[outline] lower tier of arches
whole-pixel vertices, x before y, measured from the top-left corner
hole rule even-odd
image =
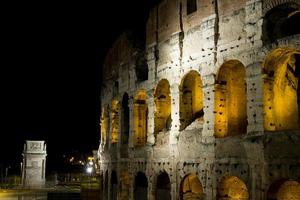
[[[142,200],[225,200],[246,200],[250,199],[261,200],[291,200],[300,199],[300,163],[290,163],[280,164],[277,162],[268,164],[264,163],[259,164],[239,162],[223,163],[220,160],[213,163],[206,162],[188,161],[183,162],[181,161],[175,162],[171,160],[164,160],[149,162],[139,160],[133,160],[117,163],[108,163],[102,162],[100,173],[102,188],[101,199],[114,200],[123,200],[127,199]]]

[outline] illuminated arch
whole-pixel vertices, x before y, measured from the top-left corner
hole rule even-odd
[[[249,199],[249,195],[248,190],[246,185],[242,180],[237,177],[233,176],[224,176],[218,186],[217,191],[217,198],[220,200],[247,200]]]
[[[299,128],[299,113],[298,108],[299,98],[296,96],[299,96],[299,92],[298,81],[300,72],[300,51],[295,49],[282,48],[278,48],[270,53],[265,59],[263,64],[264,68],[264,126],[265,130],[270,131],[274,131],[295,129]]]
[[[154,122],[155,126],[155,133],[157,133],[164,130],[169,130],[171,125],[171,106],[170,87],[169,83],[166,79],[162,79],[158,84],[155,91],[154,98],[156,110],[155,111],[155,118]]]
[[[200,200],[204,199],[205,194],[201,183],[199,179],[196,174],[190,174],[186,176],[185,176],[180,185],[180,200],[191,200],[195,199]]]
[[[145,91],[144,90],[140,90],[136,95],[134,99],[134,127],[133,142],[135,146],[141,146],[145,144],[147,140],[147,119],[148,113],[147,100],[147,96]]]
[[[247,123],[247,111],[246,104],[247,106],[246,90],[245,73],[245,69],[244,65],[240,62],[236,60],[231,60],[224,63],[219,70],[217,77],[215,89],[215,137],[224,137],[232,135],[236,135],[246,133]]]
[[[113,143],[113,144],[118,142],[119,128],[119,101],[115,100],[112,101],[111,118],[111,124],[112,128],[111,133],[111,143]]]
[[[156,185],[156,189],[155,198],[157,200],[171,200],[171,185],[170,181],[169,176],[166,172],[161,172],[157,177]]]
[[[106,138],[109,132],[110,127],[109,116],[109,108],[107,105],[103,107],[102,108],[100,121],[101,131],[101,144],[105,144],[106,142]]]
[[[267,12],[264,17],[263,28],[263,41],[266,43],[271,43],[278,39],[288,36],[294,35],[300,33],[300,28],[298,24],[300,20],[300,4],[299,4],[295,2],[289,2],[287,3],[283,3],[274,7]]]
[[[293,200],[300,199],[300,183],[294,180],[290,180],[282,179],[284,180],[279,180],[275,182],[270,186],[268,191],[267,194],[267,200]]]
[[[180,122],[181,122],[180,126],[180,130],[183,130],[195,120],[199,118],[203,118],[203,100],[202,83],[201,78],[199,73],[195,71],[191,71],[186,75],[185,75],[181,83],[180,88]]]
[[[134,199],[137,200],[147,200],[148,198],[148,181],[146,175],[142,172],[138,172],[135,178],[134,196]]]
[[[128,144],[129,134],[129,118],[130,120],[129,111],[129,97],[127,93],[124,93],[122,100],[122,113],[121,122],[122,130],[121,143],[124,144]]]

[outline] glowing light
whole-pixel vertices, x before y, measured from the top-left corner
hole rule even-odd
[[[225,137],[229,135],[234,135],[241,134],[246,132],[247,122],[247,112],[246,105],[247,101],[246,96],[245,70],[245,68],[242,63],[236,60],[229,60],[222,65],[218,73],[217,78],[217,83],[215,87],[215,136],[220,138]]]
[[[138,92],[139,93],[135,96],[134,103],[134,140],[133,142],[135,146],[141,146],[145,144],[147,139],[147,111],[146,92],[142,90]]]
[[[86,172],[89,174],[91,174],[93,170],[94,169],[90,166],[86,168]]]
[[[296,66],[296,60],[295,55],[300,53],[300,52],[294,49],[283,49],[280,48],[273,51],[266,57],[263,65],[265,74],[264,75],[264,124],[265,130],[272,131],[295,129],[299,128],[298,127],[298,111],[297,98],[298,78],[295,74]]]
[[[112,103],[111,120],[112,129],[111,138],[111,143],[116,143],[118,142],[119,128],[119,101],[115,100],[113,100]]]
[[[164,130],[168,130],[170,128],[171,114],[171,106],[170,87],[169,83],[166,79],[162,79],[159,83],[156,88],[155,93],[155,103],[156,107],[155,116],[155,132],[157,133]]]
[[[202,83],[201,78],[199,73],[195,71],[192,71],[185,75],[180,86],[180,122],[181,120],[180,129],[183,130],[195,120],[198,118],[202,118],[203,116],[203,100]]]
[[[202,199],[202,198],[204,194],[202,185],[197,175],[195,174],[191,174],[187,176],[186,176],[181,183],[181,199]]]

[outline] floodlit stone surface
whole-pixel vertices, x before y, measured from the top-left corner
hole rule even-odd
[[[299,83],[300,67],[300,31],[292,23],[299,20],[300,1],[296,0],[219,0],[212,1],[199,0],[164,0],[151,9],[146,26],[146,41],[139,41],[129,32],[122,34],[109,51],[104,65],[101,104],[101,143],[99,147],[99,157],[100,175],[103,179],[103,199],[172,199],[201,199],[205,200],[224,199],[295,199],[298,194],[300,171],[300,150],[299,113],[300,91]],[[110,138],[119,138],[113,143]],[[116,110],[115,101],[120,105]]]
[[[42,141],[30,141],[28,139],[24,145],[23,157],[22,168],[22,184],[24,188],[34,189],[35,188],[42,188],[45,186],[45,182],[46,160],[46,144]]]

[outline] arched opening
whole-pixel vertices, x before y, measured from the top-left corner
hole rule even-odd
[[[118,185],[118,181],[116,172],[114,171],[112,171],[111,174],[110,194],[110,200],[117,200]]]
[[[265,130],[270,131],[290,130],[299,128],[299,108],[298,104],[299,100],[299,83],[298,83],[300,72],[300,51],[294,49],[280,48],[273,51],[266,57],[263,65],[264,67],[264,126]]]
[[[189,174],[181,181],[180,188],[180,200],[195,200],[195,199],[199,200],[203,200],[205,196],[202,185],[199,179],[196,174]]]
[[[127,171],[122,171],[120,177],[120,190],[119,199],[122,200],[128,200],[129,196],[129,192],[130,184],[129,175]]]
[[[147,60],[144,55],[144,53],[140,53],[140,56],[137,57],[135,65],[136,66],[135,69],[137,81],[139,82],[143,81],[148,80],[148,67]]]
[[[157,178],[156,188],[156,192],[155,197],[156,195],[156,200],[171,200],[171,186],[169,177],[167,173],[165,172],[163,172],[159,174]]]
[[[106,138],[108,135],[110,127],[109,126],[109,110],[108,106],[105,106],[102,108],[100,121],[101,131],[101,143],[103,146],[106,142]]]
[[[146,98],[146,92],[142,90],[138,92],[134,99],[134,134],[133,140],[134,146],[142,146],[146,143],[147,139],[147,124],[148,110]]]
[[[108,171],[106,170],[104,179],[103,188],[103,197],[104,199],[108,199]]]
[[[185,76],[182,81],[180,87],[180,122],[181,122],[180,126],[180,130],[184,129],[194,121],[196,120],[203,121],[203,114],[204,116],[203,107],[203,100],[202,83],[201,78],[199,73],[195,71],[191,71],[186,75]]]
[[[155,111],[155,122],[154,120],[155,126],[155,133],[161,132],[161,131],[165,130],[169,130],[171,126],[171,106],[170,87],[169,83],[166,79],[162,79],[158,84],[155,91],[154,98],[156,110]]]
[[[115,100],[112,101],[111,119],[112,128],[111,139],[111,143],[113,144],[118,142],[119,128],[119,101]]]
[[[123,96],[122,103],[122,134],[122,138],[121,140],[122,144],[128,144],[129,134],[129,104],[129,98],[127,93],[126,92]]]
[[[226,176],[225,178],[224,176],[218,186],[217,191],[217,196],[218,200],[247,200],[249,199],[249,195],[248,190],[246,185],[242,180],[237,177],[233,176]]]
[[[287,3],[279,5],[273,8],[269,11],[266,14],[264,18],[263,29],[263,39],[264,43],[271,43],[278,39],[293,35],[298,34],[300,33],[299,20],[300,22],[300,8],[299,4],[293,3]]]
[[[282,179],[284,180],[279,180],[275,182],[270,186],[268,191],[267,194],[267,200],[296,200],[300,199],[300,185],[298,181],[292,180]]]
[[[246,133],[247,123],[247,103],[246,90],[245,73],[245,69],[244,65],[240,62],[236,60],[231,60],[224,63],[219,70],[216,81],[215,92],[215,136],[221,138],[228,136],[236,135]]]
[[[147,178],[144,173],[140,172],[138,172],[135,178],[135,182],[134,197],[135,200],[147,200],[148,198],[147,199],[148,182]]]

